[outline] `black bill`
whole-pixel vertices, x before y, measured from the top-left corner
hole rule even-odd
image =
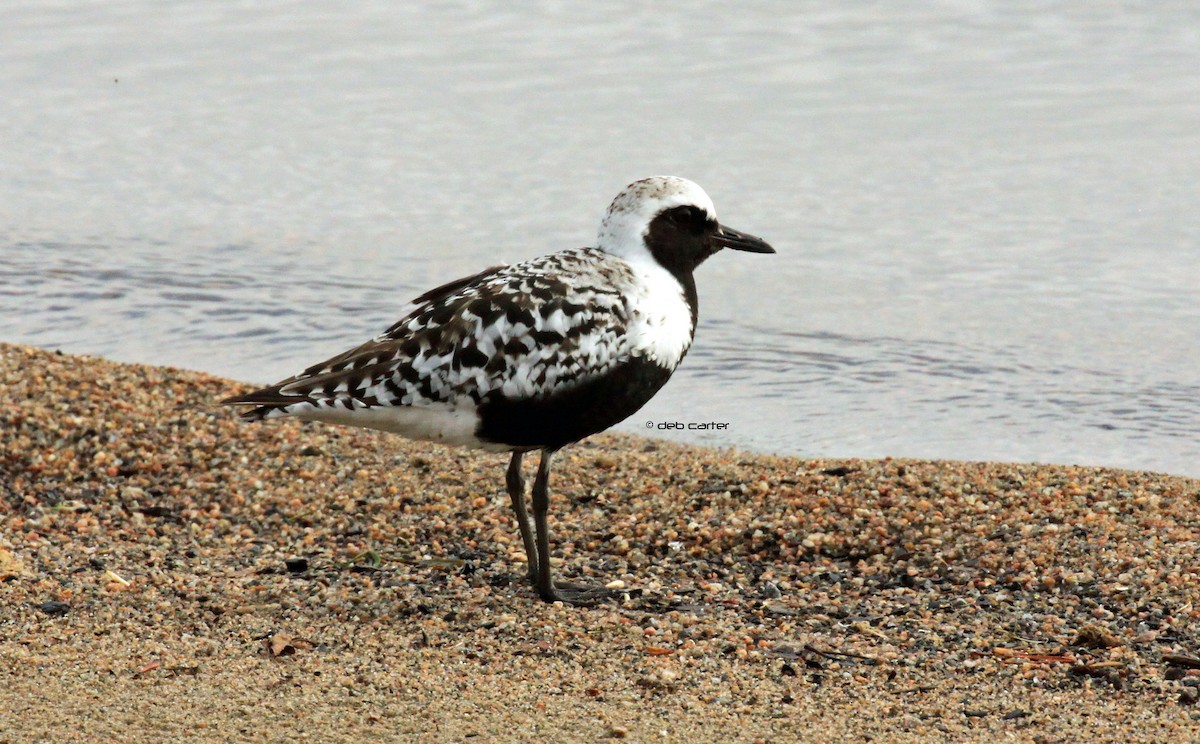
[[[742,251],[757,253],[776,253],[775,249],[765,241],[760,238],[720,225],[715,236],[715,242],[720,246]]]

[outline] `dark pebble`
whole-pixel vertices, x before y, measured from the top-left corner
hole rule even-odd
[[[62,616],[68,613],[70,609],[70,605],[64,602],[58,601],[47,601],[35,606],[41,611],[50,616]]]
[[[293,558],[285,560],[285,565],[288,572],[293,573],[305,573],[309,568],[309,564],[306,558],[300,557],[302,558]]]
[[[152,506],[140,507],[137,511],[146,516],[154,518],[166,518],[175,517],[173,510],[169,507],[153,505]]]
[[[1162,661],[1168,664],[1177,667],[1197,669],[1200,668],[1200,658],[1188,655],[1180,654],[1162,654]],[[1162,641],[1166,640],[1166,636],[1160,636],[1158,640]]]
[[[837,477],[843,477],[857,471],[857,468],[847,467],[843,466],[834,467],[823,469],[821,472],[826,475]]]

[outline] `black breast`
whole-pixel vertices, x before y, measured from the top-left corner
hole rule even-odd
[[[641,408],[670,378],[672,371],[639,357],[635,357],[604,375],[564,391],[540,398],[512,400],[496,396],[484,400],[479,410],[480,424],[476,434],[483,440],[519,447],[556,449],[602,431],[624,420]]]

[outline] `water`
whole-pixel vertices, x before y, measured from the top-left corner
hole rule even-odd
[[[375,334],[425,288],[488,265],[591,242],[602,210],[625,182],[653,173],[676,173],[703,184],[728,224],[767,237],[780,251],[776,256],[718,255],[698,271],[702,317],[695,348],[669,386],[622,428],[713,444],[815,456],[907,456],[1103,464],[1200,476],[1200,8],[1191,4],[1075,4],[944,2],[903,9],[879,4],[767,3],[744,7],[705,2],[671,13],[632,3],[516,10],[503,3],[449,3],[426,9],[395,4],[134,2],[0,5],[0,338],[123,360],[178,365],[269,383]],[[728,422],[724,430],[663,431],[658,423]]]

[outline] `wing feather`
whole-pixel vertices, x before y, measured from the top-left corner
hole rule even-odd
[[[414,300],[416,308],[380,336],[266,388],[221,401],[226,404],[256,406],[240,415],[252,421],[342,405],[346,410],[384,405],[457,405],[466,400],[476,404],[492,395],[507,398],[538,397],[594,378],[629,357],[626,330],[629,312],[620,288],[632,280],[627,265],[591,248],[553,254],[509,267],[496,266],[430,290]]]

